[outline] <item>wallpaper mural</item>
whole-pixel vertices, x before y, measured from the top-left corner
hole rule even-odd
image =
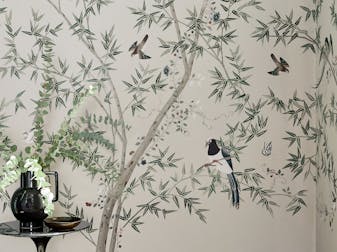
[[[315,212],[317,216],[317,251],[332,251],[336,208],[336,172],[334,166],[334,139],[337,120],[337,105],[335,87],[337,83],[337,58],[334,47],[337,25],[337,6],[334,0],[288,1],[222,0],[179,1],[169,0],[123,1],[97,0],[43,0],[32,3],[1,1],[1,68],[2,84],[0,111],[0,149],[4,164],[13,153],[18,156],[38,156],[43,168],[59,171],[63,182],[60,200],[56,205],[55,215],[81,216],[92,224],[81,236],[80,243],[72,244],[73,248],[88,251],[132,251],[145,242],[155,252],[156,240],[170,240],[170,234],[157,232],[142,239],[147,224],[152,228],[160,223],[189,223],[188,215],[205,223],[196,229],[213,230],[215,235],[225,236],[228,241],[213,243],[212,251],[315,251]],[[189,242],[199,244],[191,237],[176,244],[173,239],[163,250],[191,251]],[[12,218],[7,206],[14,186],[1,192],[4,221]],[[238,241],[254,239],[254,232],[268,234],[265,245],[258,241],[243,243]],[[1,236],[1,242],[10,250],[12,240]],[[287,222],[294,223],[294,229],[288,231]],[[52,243],[50,251],[59,251]],[[133,250],[128,244],[137,242]],[[179,232],[179,228],[173,228],[171,232]],[[0,176],[5,177],[3,168]],[[331,238],[330,244],[324,243]]]
[[[317,176],[318,180],[317,191],[317,224],[318,228],[317,237],[317,249],[323,251],[332,251],[336,249],[336,243],[332,240],[335,233],[336,221],[335,222],[336,202],[336,172],[334,162],[336,154],[334,140],[335,136],[336,119],[335,110],[336,102],[335,102],[337,74],[337,60],[333,41],[329,42],[336,38],[336,2],[332,0],[329,4],[321,3],[319,10],[321,14],[318,17],[318,23],[321,24],[320,30],[322,44],[324,37],[324,46],[322,45],[322,49],[326,52],[321,54],[317,60],[318,64],[317,74],[318,84],[318,88],[317,92],[320,96],[321,102],[318,113],[318,122],[322,131],[322,136],[317,148],[318,159],[321,166]],[[329,224],[329,229],[326,228],[325,224]]]

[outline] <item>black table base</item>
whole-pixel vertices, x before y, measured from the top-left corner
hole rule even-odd
[[[48,237],[42,237],[40,238],[31,238],[35,244],[37,249],[37,252],[45,252],[47,247],[47,245],[49,241],[52,238]]]

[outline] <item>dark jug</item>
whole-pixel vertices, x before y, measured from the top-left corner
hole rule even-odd
[[[37,189],[37,181],[33,177],[32,172],[21,173],[21,186],[14,193],[11,200],[11,208],[14,215],[20,222],[20,226],[22,230],[32,231],[35,230],[43,228],[43,220],[48,216],[44,212],[43,199],[39,189]],[[55,182],[55,189],[53,202],[56,202],[58,199],[58,173],[54,171],[50,172],[44,172],[48,176],[54,176]]]

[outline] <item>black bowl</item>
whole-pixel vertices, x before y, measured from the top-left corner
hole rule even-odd
[[[46,218],[44,221],[46,225],[54,230],[63,231],[70,230],[74,228],[80,224],[81,220],[80,218],[76,217],[53,217],[49,218]]]

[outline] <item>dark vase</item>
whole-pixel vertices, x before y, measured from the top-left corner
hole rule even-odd
[[[37,182],[32,178],[33,174],[31,172],[21,173],[21,184],[20,188],[15,191],[12,197],[11,202],[11,208],[14,215],[20,222],[21,229],[31,231],[43,228],[43,220],[48,216],[44,212],[43,199],[39,189],[37,189]],[[45,172],[46,175],[51,175],[55,176],[55,196],[53,202],[58,201],[58,176],[57,172]]]

